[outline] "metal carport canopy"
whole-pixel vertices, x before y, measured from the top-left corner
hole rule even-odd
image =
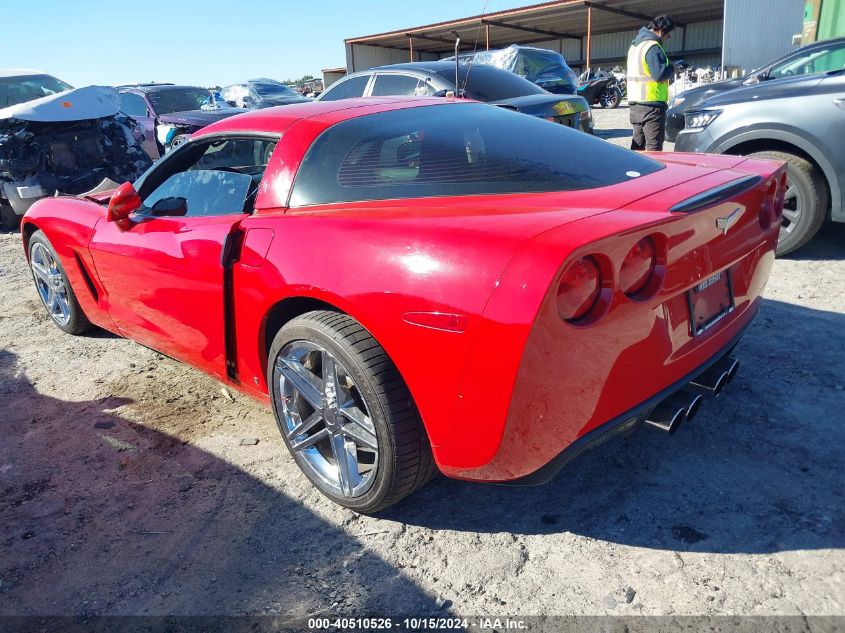
[[[499,48],[511,44],[527,44],[561,38],[583,39],[588,33],[588,14],[590,35],[630,30],[645,25],[651,17],[660,14],[669,14],[679,27],[689,23],[723,18],[724,0],[585,0],[556,0],[540,4],[366,36],[345,39],[345,43],[440,54],[454,50],[454,30],[462,37],[461,49]]]

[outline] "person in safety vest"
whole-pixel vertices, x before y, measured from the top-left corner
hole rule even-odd
[[[632,150],[662,151],[665,135],[666,110],[669,98],[668,88],[670,79],[674,77],[674,66],[670,63],[663,46],[669,39],[674,28],[674,21],[668,15],[660,15],[652,20],[647,27],[642,27],[634,39],[628,52],[627,65],[627,93],[630,121],[633,127]]]

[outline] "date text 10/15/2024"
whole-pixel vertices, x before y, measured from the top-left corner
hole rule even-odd
[[[307,627],[311,630],[352,631],[361,629],[366,631],[398,629],[403,630],[441,631],[454,630],[465,630],[470,627],[485,630],[527,630],[527,624],[522,620],[514,618],[490,617],[467,618],[449,617],[410,617],[398,618],[382,617],[368,618],[341,617],[337,618],[309,618]]]

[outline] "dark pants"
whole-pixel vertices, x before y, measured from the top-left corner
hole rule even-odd
[[[633,128],[633,137],[631,145],[632,150],[662,151],[665,137],[666,107],[641,104],[634,104],[629,107],[630,122]]]

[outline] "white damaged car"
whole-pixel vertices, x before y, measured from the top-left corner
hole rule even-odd
[[[38,199],[58,194],[77,195],[135,179],[150,166],[151,160],[136,139],[133,120],[120,112],[120,99],[116,90],[110,87],[92,86],[77,89],[41,71],[17,69],[0,69],[0,229],[15,230],[26,210]]]

